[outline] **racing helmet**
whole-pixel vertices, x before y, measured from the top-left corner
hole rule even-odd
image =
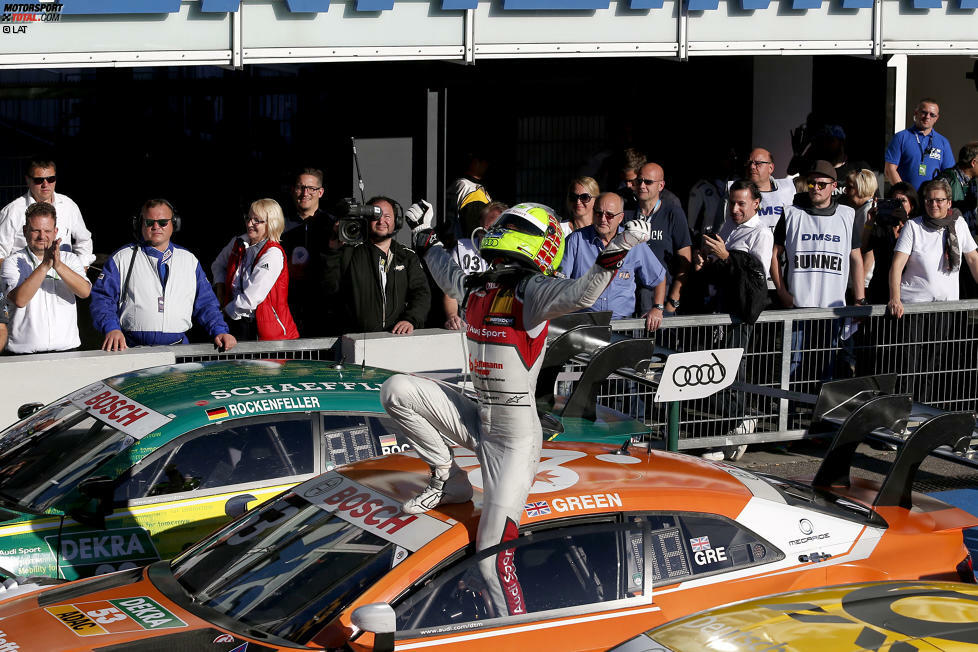
[[[481,241],[479,249],[480,255],[489,262],[501,258],[513,261],[552,276],[560,264],[564,251],[564,237],[554,210],[541,204],[531,203],[522,203],[505,210],[489,228]]]

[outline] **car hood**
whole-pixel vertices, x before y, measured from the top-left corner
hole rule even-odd
[[[190,613],[173,602],[157,589],[148,577],[148,569],[132,569],[59,586],[0,602],[0,649],[19,649],[3,647],[7,643],[18,645],[21,650],[71,651],[78,650],[121,650],[132,651],[170,649],[205,649],[220,652],[232,650],[246,643],[249,651],[269,651],[281,648],[266,645],[219,627]],[[169,573],[168,564],[164,561],[155,571]]]

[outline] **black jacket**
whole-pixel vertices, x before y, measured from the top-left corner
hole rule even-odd
[[[335,334],[389,331],[399,321],[408,321],[417,329],[424,325],[430,307],[431,297],[426,276],[417,255],[412,250],[392,240],[391,245],[391,260],[386,269],[386,289],[382,288],[380,282],[380,262],[382,251],[368,242],[331,251],[325,255],[324,300],[337,302],[342,308],[339,323],[328,325],[328,330]]]
[[[717,288],[720,299],[720,311],[726,312],[748,324],[755,323],[759,315],[769,303],[765,270],[759,261],[751,254],[737,250],[731,250],[726,261],[717,261],[709,267],[710,280]]]

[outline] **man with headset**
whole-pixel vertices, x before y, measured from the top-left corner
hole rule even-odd
[[[396,201],[380,196],[369,199],[366,205],[380,207],[380,215],[369,221],[368,240],[354,246],[345,246],[331,250],[326,256],[324,291],[327,296],[335,296],[342,307],[345,318],[337,334],[387,331],[396,334],[408,334],[425,323],[431,301],[431,295],[427,280],[416,253],[392,239],[403,219]]]
[[[229,350],[237,344],[223,318],[219,303],[197,258],[187,250],[171,243],[170,238],[180,227],[180,218],[166,199],[150,199],[142,206],[139,216],[132,221],[137,240],[116,251],[107,261],[92,290],[91,312],[94,326],[106,335],[101,349],[108,351],[117,351],[140,345],[160,346],[188,343],[186,335],[194,319],[203,326],[219,350]]]

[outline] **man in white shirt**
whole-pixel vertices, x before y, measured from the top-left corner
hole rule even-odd
[[[58,229],[63,251],[73,252],[81,261],[82,265],[86,268],[94,261],[92,236],[85,224],[78,206],[69,197],[55,192],[57,179],[55,162],[48,160],[34,160],[29,163],[25,177],[28,188],[26,193],[11,202],[0,211],[0,262],[14,252],[27,246],[23,233],[25,212],[29,206],[37,202],[45,202],[51,204],[57,212]]]
[[[6,257],[0,271],[9,301],[18,307],[11,319],[8,348],[13,353],[34,353],[69,350],[80,346],[75,297],[84,298],[89,296],[91,288],[80,259],[71,252],[60,251],[61,242],[58,233],[56,208],[45,202],[31,204],[26,213],[23,233],[27,246]]]

